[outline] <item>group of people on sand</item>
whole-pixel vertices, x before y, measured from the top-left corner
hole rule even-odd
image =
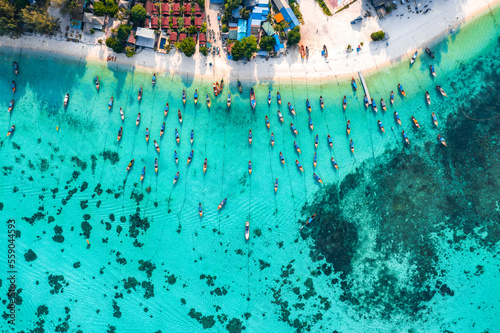
[[[108,56],[107,59],[107,61],[116,61],[117,57],[115,56],[116,57]]]

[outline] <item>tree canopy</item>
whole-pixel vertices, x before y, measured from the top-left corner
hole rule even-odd
[[[22,16],[22,20],[26,28],[33,31],[37,33],[48,35],[54,35],[60,31],[60,19],[49,16],[47,12],[42,9],[38,9],[34,7],[28,6],[21,10]]]
[[[188,57],[192,57],[195,52],[196,48],[196,44],[193,38],[189,37],[180,42],[179,49]]]
[[[253,54],[254,53],[258,50],[257,45],[257,41],[255,37],[254,36],[250,36],[248,37],[242,38],[241,41],[236,40],[232,48],[231,52],[233,59],[233,60],[237,61],[243,57],[247,58],[251,58]]]
[[[105,42],[107,47],[112,48],[115,53],[122,53],[124,49],[124,45],[119,41],[112,37],[108,37]]]
[[[117,37],[118,39],[123,41],[127,40],[128,36],[129,36],[132,29],[132,26],[123,24],[119,26],[117,33]]]
[[[261,38],[259,45],[260,49],[263,50],[270,52],[274,50],[274,45],[275,47],[276,42],[275,38],[271,36],[265,36]]]
[[[133,7],[132,8],[130,13],[131,17],[131,20],[134,22],[140,22],[144,21],[147,15],[147,11],[146,10],[143,6],[138,4]]]
[[[384,39],[385,37],[385,33],[382,31],[377,31],[379,32],[375,32],[371,34],[371,37],[373,41],[379,41]]]
[[[301,39],[300,28],[299,26],[295,26],[288,34],[288,46],[290,46],[295,45],[299,43]]]
[[[53,0],[52,3],[55,7],[59,8],[60,14],[64,16],[65,15],[71,14],[75,12],[79,7],[79,3],[75,0]]]
[[[0,35],[4,35],[17,36],[21,33],[16,16],[16,8],[10,3],[6,0],[0,0]]]

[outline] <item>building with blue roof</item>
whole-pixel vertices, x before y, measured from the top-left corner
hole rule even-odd
[[[237,40],[241,40],[243,38],[247,36],[247,20],[239,19],[238,22],[237,36]]]
[[[296,26],[298,26],[301,24],[300,23],[293,12],[293,10],[289,7],[283,7],[280,11],[280,12],[283,16],[285,20],[286,21],[287,21],[290,28],[291,29],[292,29]]]
[[[279,38],[278,34],[274,34],[273,36],[276,41],[276,43],[274,47],[274,51],[278,54],[280,53],[284,53],[285,51],[284,44],[282,44]]]

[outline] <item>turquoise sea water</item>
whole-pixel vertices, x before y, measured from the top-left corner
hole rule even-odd
[[[100,64],[58,58],[51,55],[11,49],[0,49],[0,110],[7,110],[10,99],[15,98],[14,111],[0,115],[0,127],[6,132],[15,123],[15,134],[1,139],[0,210],[3,219],[15,218],[17,229],[17,310],[15,327],[8,325],[4,315],[1,331],[52,332],[195,332],[207,329],[216,332],[290,332],[496,332],[500,326],[498,297],[500,293],[498,256],[499,226],[499,118],[482,121],[498,115],[500,87],[498,29],[499,9],[471,23],[432,48],[437,58],[431,60],[423,51],[411,69],[407,60],[391,65],[366,78],[372,96],[378,103],[379,113],[364,109],[361,84],[354,93],[348,80],[328,82],[300,82],[282,81],[256,85],[257,109],[252,112],[249,101],[250,83],[244,83],[243,95],[238,93],[235,82],[227,82],[222,97],[214,98],[210,82],[158,75],[156,87],[151,86],[151,73],[119,68],[114,63]],[[6,309],[6,255],[1,256],[3,301]],[[278,123],[276,91],[281,92],[284,124]],[[309,131],[305,98],[311,100],[314,131]],[[298,230],[314,212],[318,216],[310,226]],[[245,221],[250,221],[250,241],[244,241]],[[442,85],[449,97],[441,98],[434,85]],[[11,62],[18,61],[21,73],[14,77]],[[412,145],[405,146],[400,132],[405,129]],[[397,82],[403,83],[407,97],[397,94]],[[228,85],[233,97],[229,112],[226,107]],[[97,93],[92,80],[98,74],[102,87]],[[432,106],[425,105],[424,91],[431,92]],[[285,105],[290,101],[298,114],[293,118]],[[61,105],[66,91],[71,95],[67,109]],[[195,108],[192,97],[196,88],[201,98]],[[204,95],[209,93],[213,108],[207,110]],[[429,76],[429,64],[436,66],[437,78]],[[351,119],[352,133],[346,137],[346,119]],[[389,105],[389,91],[395,90],[395,105]],[[395,124],[393,112],[398,111],[403,126]],[[382,113],[379,101],[382,96],[389,107]],[[447,140],[447,148],[437,141],[438,132]],[[11,79],[16,79],[17,92],[10,94]],[[437,114],[439,127],[432,125],[431,111]],[[185,165],[191,148],[195,152],[191,164]],[[139,182],[142,166],[147,166],[144,182]],[[189,97],[185,107],[181,100],[183,88]],[[412,126],[410,116],[419,120],[420,130]],[[137,91],[143,86],[143,101],[137,102]],[[325,97],[325,110],[319,108],[319,95]],[[313,171],[323,179],[323,187],[314,180]],[[184,122],[180,126],[176,113],[181,108]],[[121,142],[115,138],[121,125],[124,133]],[[273,103],[267,106],[267,91],[272,91]],[[342,96],[348,99],[347,111],[342,111]],[[163,117],[164,104],[170,104],[169,116]],[[227,196],[227,204],[219,211],[216,206]],[[110,112],[106,107],[111,95],[115,102]],[[297,158],[305,169],[301,174],[294,162]],[[385,133],[378,131],[377,118],[383,122]],[[355,154],[349,151],[349,138],[354,140]],[[159,160],[159,174],[154,173],[154,158]],[[279,178],[279,191],[274,195],[274,179]],[[198,216],[198,202],[203,204],[203,219]],[[202,171],[204,158],[209,159],[206,175]],[[130,172],[125,172],[130,159],[136,159]],[[134,125],[138,111],[142,114],[140,126]],[[317,168],[313,168],[314,151],[319,155]],[[175,142],[174,129],[180,132],[180,145]],[[181,174],[177,184],[171,185],[177,170]],[[189,144],[190,130],[194,128],[194,145]],[[289,123],[296,125],[299,135],[292,134]],[[159,133],[163,121],[167,129],[161,139]],[[340,170],[333,169],[330,158],[336,159]],[[319,134],[319,147],[314,149],[314,135]],[[283,152],[287,164],[280,164],[279,151]],[[252,160],[252,176],[247,173],[248,160]],[[160,155],[154,148],[153,139],[160,143]],[[301,155],[295,152],[293,140],[301,147]],[[249,128],[253,134],[253,145],[248,144]],[[328,147],[327,134],[333,138],[333,148]],[[119,107],[124,109],[125,121],[120,120]],[[179,154],[179,165],[174,162],[174,149]],[[270,146],[271,131],[275,137],[275,147]],[[150,132],[149,144],[145,139],[146,126]],[[272,128],[264,126],[268,114]],[[7,238],[7,227],[0,234]]]

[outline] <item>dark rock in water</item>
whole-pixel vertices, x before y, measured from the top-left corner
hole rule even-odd
[[[260,259],[259,258],[260,269],[261,271],[266,268],[271,266],[270,265],[270,264]]]
[[[139,214],[139,212],[138,212],[129,217],[130,226],[129,227],[129,233],[130,237],[136,238],[139,234],[140,230],[147,231],[148,228],[149,230],[150,225],[147,217],[141,218]]]
[[[47,171],[49,168],[49,164],[47,159],[42,158],[40,161],[40,171],[43,172]]]
[[[37,259],[37,256],[33,250],[29,249],[24,255],[25,260],[28,262],[29,262],[33,261]]]
[[[80,267],[81,267],[81,263],[79,260],[77,263],[76,261],[73,265],[74,268],[76,269]]]
[[[92,226],[87,222],[85,221],[81,223],[81,227],[84,235],[86,239],[89,239],[92,228]]]
[[[236,318],[234,318],[230,320],[226,326],[227,331],[231,333],[237,333],[241,332],[247,328],[244,326],[242,321]]]
[[[146,300],[155,296],[154,291],[154,286],[152,282],[147,281],[143,281],[141,285],[144,290],[145,290],[145,294],[143,296]]]
[[[67,203],[71,198],[77,191],[77,189],[75,188],[70,190],[69,189],[67,197],[64,199],[62,199],[62,204],[64,205],[68,204]]]
[[[48,223],[50,223],[56,220],[55,219],[53,216],[52,216],[48,216]]]
[[[135,287],[139,284],[137,280],[133,277],[128,277],[128,279],[126,280],[124,280],[124,288],[127,289],[131,289],[129,288],[135,289]]]
[[[149,186],[146,188],[146,192],[149,193],[151,192],[151,186]]]
[[[36,314],[38,318],[39,317],[43,315],[48,315],[49,313],[48,307],[45,305],[42,305],[38,306]]]
[[[40,220],[44,218],[45,216],[46,215],[41,212],[40,211],[36,213],[31,217],[23,217],[22,219],[26,221],[30,224],[33,225],[35,222]]]
[[[117,318],[121,318],[122,314],[120,311],[120,308],[115,300],[113,300],[113,316]]]
[[[130,198],[135,200],[138,206],[140,203],[143,199],[144,198],[144,194],[136,192],[134,189],[131,193],[131,194]]]
[[[76,166],[80,167],[83,172],[87,167],[87,163],[83,161],[81,161],[78,157],[74,156],[70,160],[76,164]]]
[[[168,276],[167,277],[167,281],[170,285],[174,285],[175,284],[177,279],[173,273],[172,275]]]
[[[64,241],[64,236],[62,236],[63,229],[62,228],[62,227],[56,225],[54,228],[55,234],[52,239],[56,242],[59,243],[63,243]]]
[[[88,200],[82,200],[84,201],[80,201],[80,205],[82,210],[86,209],[88,206]]]
[[[118,153],[107,150],[102,153],[103,158],[105,161],[108,160],[110,161],[112,165],[114,165],[120,161]]]
[[[454,296],[454,291],[449,288],[446,284],[443,284],[439,289],[440,292],[442,296],[448,295],[450,296]]]
[[[55,327],[55,332],[62,332],[60,333],[66,332],[68,331],[70,327],[68,323],[66,322],[64,322],[60,324]]]
[[[50,292],[52,294],[56,294],[60,292],[62,293],[64,291],[62,286],[67,285],[63,275],[51,275],[53,274],[49,275],[48,280],[49,285],[53,288]]]
[[[91,159],[92,163],[91,166],[92,174],[94,175],[97,163],[96,164],[97,158],[95,155],[91,155]]]
[[[86,221],[90,220],[91,217],[90,214],[84,214],[82,218],[83,218],[84,221]]]
[[[81,186],[80,188],[80,192],[81,192],[85,191],[88,187],[88,183],[84,181]]]
[[[110,221],[114,222],[115,221],[115,217],[114,214],[111,213],[109,216]]]
[[[255,235],[258,237],[260,237],[262,233],[262,232],[260,228],[257,228],[253,229],[254,236]]]
[[[139,260],[139,263],[140,265],[138,269],[140,270],[138,271],[145,271],[147,275],[147,276],[149,279],[152,275],[152,273],[156,268],[155,264],[150,261]]]
[[[145,244],[140,242],[136,239],[135,239],[133,243],[134,248],[135,247],[139,247],[139,248],[143,246]]]
[[[111,227],[112,227],[110,223],[108,222],[106,222],[105,225],[106,226],[105,229],[109,231],[110,229],[111,231]]]
[[[72,176],[72,180],[77,180],[78,176],[79,178],[80,172],[77,171],[73,171]]]
[[[2,211],[4,206],[4,205],[1,201],[0,203],[0,211]]]
[[[207,329],[212,328],[215,324],[216,322],[213,315],[209,316],[203,316],[201,312],[196,312],[194,308],[191,308],[189,314],[188,312],[188,316],[192,318],[197,320],[203,327],[203,329]]]

